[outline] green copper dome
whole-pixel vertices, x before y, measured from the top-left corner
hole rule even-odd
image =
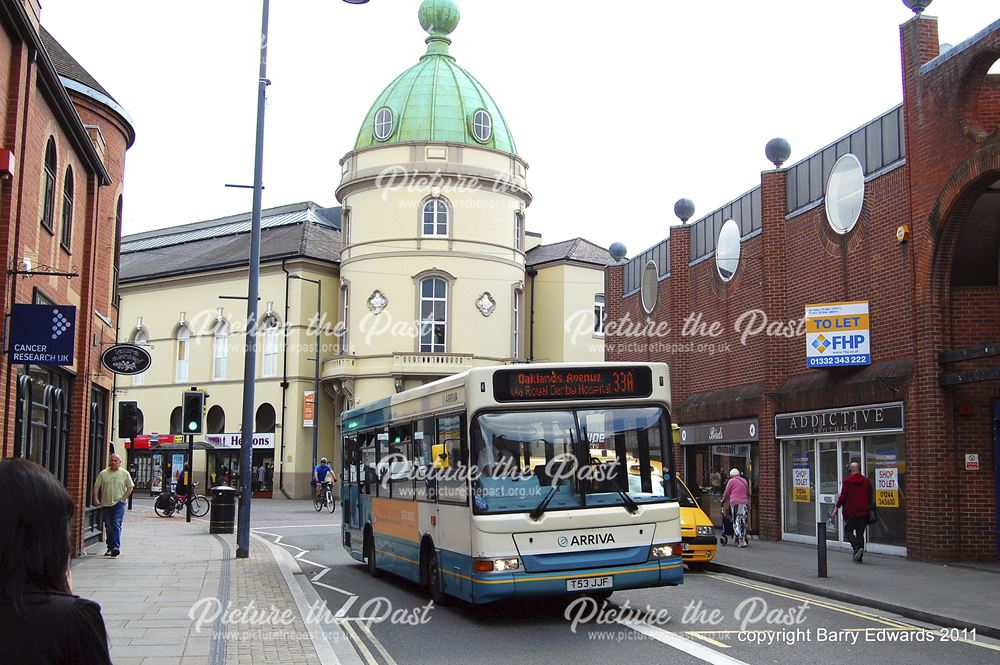
[[[367,114],[356,141],[355,151],[386,144],[426,141],[459,143],[487,147],[516,155],[516,146],[507,124],[495,102],[485,88],[449,54],[450,34],[458,25],[460,16],[458,8],[452,0],[424,0],[417,14],[421,25],[431,35],[426,39],[427,51],[418,63],[401,74],[379,95]]]

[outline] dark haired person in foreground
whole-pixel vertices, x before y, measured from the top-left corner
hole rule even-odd
[[[14,458],[0,461],[0,662],[4,665],[40,664],[53,665],[105,665],[111,663],[105,626],[98,604],[73,595],[70,586],[70,527],[75,506],[66,490],[49,471],[29,460]]]

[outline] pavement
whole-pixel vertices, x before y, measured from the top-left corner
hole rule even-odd
[[[318,617],[313,603],[323,604],[288,551],[252,536],[249,558],[236,559],[236,535],[209,534],[209,519],[194,519],[187,524],[183,516],[160,518],[152,510],[151,503],[135,501],[133,510],[125,513],[120,557],[104,557],[104,543],[88,546],[86,554],[72,561],[72,592],[100,603],[110,642],[114,665],[250,665],[256,663],[338,663],[329,641],[329,627],[322,625],[327,616]]]
[[[849,549],[827,548],[827,578],[818,577],[817,546],[786,542],[751,540],[748,548],[737,548],[731,544],[718,548],[716,558],[706,569],[747,578],[841,601],[896,613],[905,617],[946,627],[975,628],[979,634],[1000,639],[1000,560],[985,562],[930,563],[910,560],[903,557],[866,553],[861,564],[853,563]]]
[[[249,558],[237,560],[235,536],[210,534],[208,519],[157,518],[149,502],[135,501],[134,510],[126,512],[120,557],[103,557],[104,544],[91,545],[72,565],[73,592],[100,603],[110,639],[112,660],[117,665],[241,665],[289,663],[347,664],[358,661],[350,644],[292,555],[284,548],[253,536]],[[828,578],[817,578],[816,547],[792,543],[752,540],[749,548],[721,547],[709,569],[837,600],[893,612],[912,619],[946,627],[975,628],[980,634],[1000,639],[1000,562],[937,564],[867,553],[863,564],[853,564],[848,550],[828,549]],[[287,511],[312,512],[308,502],[275,501],[255,503],[255,519],[287,520]]]

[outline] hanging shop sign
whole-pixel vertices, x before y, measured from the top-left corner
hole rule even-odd
[[[869,318],[869,305],[867,301],[805,305],[807,367],[821,368],[871,365]]]
[[[117,344],[104,351],[101,356],[101,364],[110,371],[119,375],[134,375],[143,373],[151,366],[152,360],[150,353],[143,347],[131,344]]]

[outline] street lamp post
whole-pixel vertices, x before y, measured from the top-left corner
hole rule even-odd
[[[263,152],[264,126],[267,81],[266,71],[269,7],[269,0],[263,0],[257,109],[253,196],[252,220],[247,301],[247,324],[243,392],[243,404],[241,434],[242,438],[240,456],[242,473],[247,474],[252,467],[252,450],[254,423],[254,385],[256,366],[257,305],[259,297],[259,285]],[[237,527],[237,558],[249,558],[251,483],[243,482],[241,487],[239,515]],[[369,0],[342,0],[349,4],[364,4]]]
[[[322,285],[320,280],[304,277],[300,275],[290,275],[289,278],[309,282],[315,284],[317,288],[316,318],[314,322],[315,328],[315,357],[313,405],[313,429],[312,462],[313,469],[317,465],[318,447],[319,414],[320,366],[321,335],[322,303]]]

